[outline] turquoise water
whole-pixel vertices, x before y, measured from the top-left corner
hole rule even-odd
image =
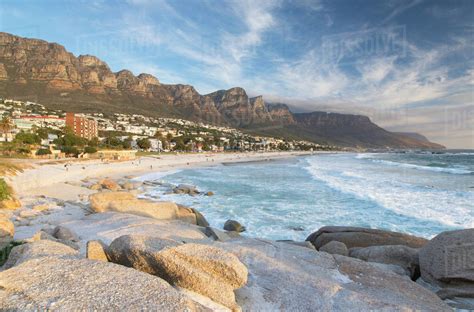
[[[221,228],[227,219],[236,219],[247,227],[246,235],[272,239],[286,239],[303,240],[312,232],[325,225],[347,225],[379,228],[409,233],[429,238],[442,231],[463,228],[474,227],[474,153],[447,154],[332,154],[301,157],[285,160],[226,165],[215,167],[184,170],[165,175],[149,174],[143,178],[149,180],[158,180],[175,184],[184,183],[196,185],[199,190],[215,192],[214,196],[163,195],[167,190],[161,186],[153,189],[147,195],[152,196],[159,195],[161,199],[173,201],[197,208],[202,212],[214,227]]]

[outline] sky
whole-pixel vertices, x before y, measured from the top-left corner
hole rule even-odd
[[[137,75],[143,72],[153,74],[163,83],[191,84],[202,94],[238,86],[245,88],[250,96],[263,95],[266,101],[286,103],[296,112],[317,110],[368,115],[374,122],[389,130],[422,133],[432,140],[452,148],[474,148],[474,1],[448,0],[437,1],[419,0],[272,0],[141,0],[103,1],[99,0],[53,1],[0,0],[0,31],[60,43],[77,56],[81,54],[95,55],[107,63],[113,71],[128,69]]]

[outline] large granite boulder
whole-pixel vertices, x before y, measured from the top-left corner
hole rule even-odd
[[[15,231],[14,225],[7,216],[3,215],[0,215],[0,249],[1,249],[7,246],[13,239]]]
[[[436,289],[439,296],[444,299],[450,299],[456,307],[470,310],[474,310],[474,229],[461,230],[442,232],[427,243],[419,252],[419,256],[421,276],[424,281],[433,284]]]
[[[81,259],[72,259],[53,257],[41,257],[24,262],[8,270],[0,272],[0,311],[42,311],[46,310],[67,311],[147,311],[203,311],[202,307],[184,296],[163,280],[154,276],[111,263]]]
[[[74,258],[78,256],[78,252],[74,249],[66,245],[61,243],[48,240],[40,240],[33,242],[24,244],[17,246],[12,249],[8,258],[2,269],[5,270],[22,263],[30,260],[45,257],[55,256],[58,257],[65,257]]]
[[[97,193],[90,195],[89,199],[92,209],[96,212],[112,211],[131,214],[158,219],[175,219],[178,215],[178,206],[172,202],[155,202],[147,200],[137,199],[133,194],[125,192],[107,192],[103,193]]]
[[[123,265],[136,268],[147,273],[154,274],[158,265],[156,258],[156,254],[164,248],[178,246],[180,243],[174,240],[147,236],[143,235],[124,235],[114,239],[107,249],[107,254],[111,262],[117,263]]]
[[[172,202],[158,202],[142,199],[137,199],[133,194],[126,192],[104,192],[100,193],[96,193],[89,196],[91,208],[96,212],[102,213],[108,211],[132,214],[151,218],[159,220],[166,220],[177,219],[187,223],[196,224],[202,226],[207,226],[208,224],[204,217],[195,209],[176,204]]]
[[[91,208],[96,212],[100,213],[105,212],[109,210],[110,203],[115,201],[130,200],[136,199],[135,195],[127,192],[106,192],[100,193],[93,194],[89,196],[89,200]]]
[[[426,239],[406,234],[382,230],[357,227],[335,226],[327,226],[322,228],[308,236],[306,240],[311,242],[318,249],[331,241],[338,241],[344,243],[349,249],[355,247],[365,247],[383,245],[403,245],[414,248],[418,248],[421,247],[427,243]]]
[[[216,302],[232,309],[237,308],[235,300],[234,290],[244,285],[247,280],[247,269],[234,255],[215,247],[198,244],[180,244],[174,241],[141,236],[130,235],[120,237],[113,241],[109,247],[108,252],[111,261],[131,267],[161,277],[176,286],[190,290],[205,296]]]
[[[419,254],[421,274],[422,278],[428,281],[434,281],[447,282],[459,280],[464,280],[474,282],[474,229],[459,230],[443,232],[439,234],[431,240],[420,250]]]
[[[410,277],[414,280],[419,277],[419,270],[418,249],[413,248],[401,245],[383,245],[381,246],[373,246],[362,248],[351,248],[349,255],[352,257],[360,259],[365,261],[397,265],[403,268]]]

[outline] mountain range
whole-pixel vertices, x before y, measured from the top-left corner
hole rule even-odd
[[[249,97],[243,88],[237,87],[202,95],[197,92],[193,86],[178,84],[174,85],[161,83],[157,78],[149,74],[143,73],[136,76],[128,69],[113,73],[107,64],[94,56],[86,55],[74,56],[61,45],[37,39],[22,38],[11,34],[0,32],[0,97],[34,101],[53,109],[88,113],[101,112],[105,114],[120,113],[132,113],[160,117],[174,117],[238,128],[253,134],[285,137],[291,139],[302,139],[318,143],[350,147],[393,148],[417,148],[436,149],[445,147],[429,141],[421,135],[414,133],[396,133],[387,131],[373,123],[367,116],[322,112],[300,113],[291,112],[287,105],[281,103],[275,104],[265,102],[262,96]]]

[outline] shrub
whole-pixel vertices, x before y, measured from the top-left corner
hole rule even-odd
[[[93,154],[97,152],[97,149],[94,147],[90,146],[86,146],[84,149],[84,152],[89,154]]]
[[[28,147],[21,147],[17,148],[17,153],[22,154],[29,154],[31,153],[31,149]]]
[[[7,260],[12,249],[17,246],[24,244],[24,242],[20,241],[11,241],[7,246],[2,249],[0,249],[0,266],[2,266]]]
[[[10,196],[10,190],[8,186],[3,178],[0,178],[0,201],[2,201],[9,198]]]
[[[43,155],[49,155],[53,153],[48,149],[42,148],[40,150],[39,148],[36,152],[36,155],[40,156]]]

